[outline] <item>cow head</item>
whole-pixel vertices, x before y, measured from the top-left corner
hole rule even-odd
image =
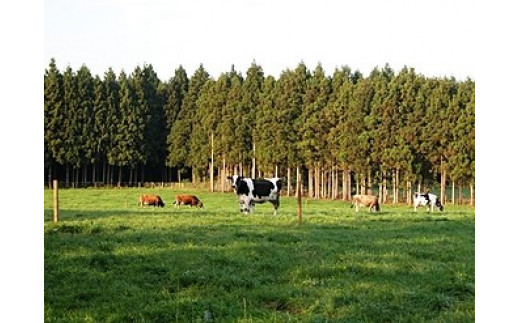
[[[243,177],[236,175],[232,175],[234,176],[228,176],[227,179],[228,179],[232,182],[231,183],[232,188],[236,190],[236,187],[237,189],[239,183],[243,178]]]
[[[441,203],[439,199],[436,200],[436,205],[439,209],[442,213],[444,209],[444,207]]]
[[[161,198],[159,196],[158,198],[158,206],[160,207],[164,207],[165,205],[165,204]]]

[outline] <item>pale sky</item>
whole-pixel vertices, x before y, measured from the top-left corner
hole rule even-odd
[[[179,1],[157,0],[44,0],[44,68],[48,67],[51,56],[55,58],[61,71],[69,64],[76,71],[83,63],[95,74],[101,75],[111,66],[117,73],[122,69],[130,73],[136,66],[151,63],[161,80],[169,79],[179,65],[183,65],[190,76],[201,63],[214,78],[230,70],[232,64],[244,75],[253,60],[262,66],[265,74],[277,77],[286,68],[294,69],[301,60],[312,71],[319,61],[330,76],[336,67],[346,65],[367,75],[376,66],[382,67],[387,63],[398,72],[403,66],[414,67],[419,73],[432,77],[453,76],[460,80],[470,77],[475,80],[475,45],[477,38],[475,31],[475,6],[473,1],[420,1],[416,0],[382,1],[320,1],[202,0]]]

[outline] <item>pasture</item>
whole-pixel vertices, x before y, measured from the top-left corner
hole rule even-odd
[[[239,213],[236,195],[194,190],[128,188],[124,189],[60,189],[60,223],[52,223],[52,190],[44,191],[44,305],[46,321],[137,322],[289,322],[426,322],[474,322],[475,315],[475,211],[472,207],[447,205],[444,213],[427,214],[425,207],[413,214],[411,206],[382,205],[382,213],[370,213],[363,207],[358,214],[343,201],[303,200],[303,222],[299,226],[296,216],[296,198],[282,197],[278,216],[272,216],[273,206],[268,203],[256,206],[255,213],[245,216]],[[182,192],[197,194],[205,204],[203,210],[182,206],[179,210],[173,207],[173,196]],[[143,193],[160,194],[166,204],[164,208],[138,207],[138,196]]]

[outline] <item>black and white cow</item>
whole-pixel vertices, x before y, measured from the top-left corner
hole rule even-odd
[[[416,212],[418,206],[426,206],[428,207],[430,212],[433,212],[433,209],[434,205],[439,208],[440,211],[442,212],[444,208],[437,196],[433,194],[429,193],[420,193],[416,192],[414,195],[414,200],[413,204],[414,208],[414,212]]]
[[[282,186],[282,180],[279,178],[273,178],[255,179],[242,177],[234,174],[232,177],[228,176],[227,178],[232,181],[232,186],[237,194],[238,195],[238,199],[240,211],[247,214],[253,212],[255,204],[261,204],[268,201],[274,205],[274,215],[277,215],[277,210],[280,205],[280,193]]]

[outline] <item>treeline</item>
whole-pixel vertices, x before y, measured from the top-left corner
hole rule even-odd
[[[265,76],[261,66],[253,62],[244,76],[233,68],[217,78],[211,77],[201,64],[190,78],[181,65],[176,69],[172,78],[165,82],[160,80],[151,65],[137,66],[130,75],[122,71],[117,75],[110,67],[102,77],[93,75],[85,65],[75,72],[69,66],[62,72],[57,69],[55,61],[51,60],[44,77],[45,167],[46,182],[56,177],[67,186],[91,185],[140,185],[145,181],[174,182],[186,179],[222,190],[227,190],[225,177],[233,173],[256,177],[273,176],[284,177],[286,194],[294,194],[296,174],[301,174],[306,194],[311,197],[348,198],[355,192],[365,193],[370,189],[379,192],[382,200],[410,202],[412,192],[439,185],[443,199],[448,185],[459,188],[470,187],[473,194],[475,175],[475,84],[473,80],[458,81],[453,78],[431,78],[416,73],[413,68],[404,67],[397,73],[388,66],[376,68],[366,77],[346,66],[337,69],[329,77],[320,64],[311,71],[302,61],[295,69],[285,69],[278,78]]]

